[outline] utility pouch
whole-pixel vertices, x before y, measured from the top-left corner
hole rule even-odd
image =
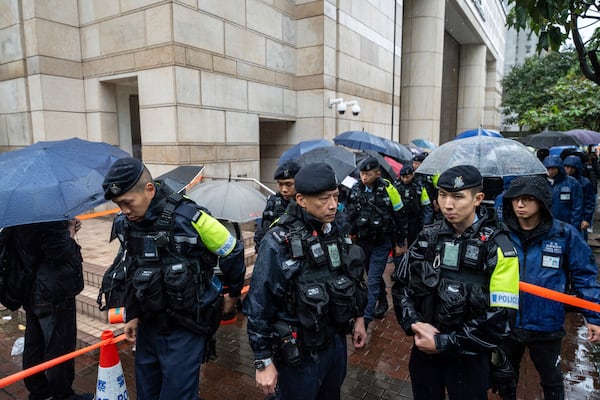
[[[346,328],[350,326],[348,323],[356,314],[355,292],[356,292],[355,284],[349,277],[342,275],[328,281],[327,282],[327,288],[330,298],[330,305],[329,310],[331,319],[337,326]]]
[[[429,261],[414,261],[410,267],[409,279],[411,288],[414,292],[416,296],[424,296],[433,293],[438,284],[440,277],[440,268],[435,268]]]
[[[446,327],[450,329],[459,326],[464,320],[467,304],[467,287],[461,282],[448,279],[442,278],[438,287],[438,292],[439,302],[436,308],[436,313],[434,317],[437,323],[436,326]]]
[[[190,267],[186,262],[179,263],[167,266],[164,271],[164,278],[168,307],[176,311],[192,310],[196,302],[196,292],[195,281]]]
[[[302,359],[299,347],[297,341],[297,331],[286,322],[284,321],[277,321],[273,326],[276,333],[279,338],[279,347],[281,360],[288,365],[293,366],[299,365]]]
[[[143,310],[149,312],[156,312],[165,310],[166,300],[165,291],[163,285],[163,278],[161,268],[142,268],[138,267],[135,272],[132,281],[136,296]]]
[[[329,320],[329,313],[328,311],[329,297],[324,283],[298,283],[297,315],[303,328],[302,333],[302,343],[308,348],[316,348],[322,346],[326,340],[326,330]]]

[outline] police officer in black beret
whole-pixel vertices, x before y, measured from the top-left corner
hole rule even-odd
[[[407,335],[415,336],[409,364],[413,395],[415,400],[443,400],[447,392],[449,400],[471,399],[488,400],[490,355],[510,330],[509,322],[516,314],[519,302],[519,265],[516,252],[508,234],[481,204],[484,197],[482,190],[483,179],[476,167],[469,165],[460,165],[448,169],[440,175],[438,200],[444,218],[424,228],[394,272],[392,292],[396,317]]]
[[[149,399],[164,398],[198,400],[200,365],[209,354],[215,332],[219,325],[222,311],[230,313],[241,293],[245,274],[244,253],[243,245],[205,209],[174,191],[162,182],[154,180],[142,162],[133,158],[124,158],[114,162],[103,183],[106,198],[119,206],[121,212],[113,221],[113,232],[121,243],[120,254],[124,255],[127,268],[125,299],[126,317],[125,333],[128,340],[136,342],[136,383],[138,398]],[[218,264],[222,272],[223,283],[229,287],[229,296],[224,299],[219,289],[222,285],[212,272]]]
[[[392,183],[381,177],[381,168],[377,159],[373,157],[368,157],[359,164],[360,180],[352,187],[345,206],[348,222],[352,226],[351,233],[355,239],[355,243],[362,247],[367,257],[368,287],[369,294],[368,301],[365,311],[365,318],[367,326],[375,318],[383,318],[389,307],[383,274],[388,260],[389,254],[392,249],[395,256],[400,256],[406,249],[407,219],[403,212],[403,203],[400,195]]]
[[[345,377],[347,361],[346,334],[351,334],[355,348],[364,347],[366,336],[363,315],[366,292],[363,278],[364,268],[364,254],[361,248],[352,244],[349,238],[341,233],[342,220],[338,217],[337,211],[339,190],[336,175],[328,164],[318,163],[303,166],[295,176],[296,201],[289,204],[285,213],[266,234],[261,243],[248,294],[243,303],[243,311],[248,317],[247,325],[249,341],[255,356],[256,382],[266,396],[278,392],[280,400],[329,399],[340,399],[340,389]]]
[[[286,161],[277,167],[274,174],[274,178],[277,183],[278,191],[274,194],[269,196],[263,213],[260,225],[256,229],[254,237],[255,247],[256,253],[258,253],[259,244],[267,231],[276,219],[280,217],[284,212],[289,203],[294,199],[296,193],[295,184],[295,176],[301,167],[296,161]]]
[[[396,188],[400,194],[404,205],[403,212],[408,221],[407,238],[407,244],[410,246],[414,241],[424,225],[433,223],[433,206],[427,190],[419,181],[415,180],[413,167],[407,164],[401,168],[399,180],[395,184]]]

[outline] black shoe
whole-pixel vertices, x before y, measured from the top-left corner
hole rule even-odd
[[[379,302],[376,307],[374,311],[374,317],[378,319],[382,319],[385,315],[389,307],[389,306],[386,300],[385,302]]]

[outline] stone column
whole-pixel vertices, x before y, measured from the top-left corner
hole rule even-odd
[[[461,46],[457,115],[457,134],[465,130],[477,128],[484,123],[483,117],[483,112],[485,103],[486,85],[486,47],[483,45],[465,45]]]
[[[445,1],[433,0],[409,0],[404,3],[402,70],[401,109],[400,141],[407,144],[411,139],[421,138],[427,139],[435,143],[439,142],[443,55],[444,33]]]

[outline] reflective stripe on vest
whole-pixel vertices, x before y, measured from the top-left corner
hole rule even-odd
[[[519,263],[517,255],[505,257],[500,245],[497,249],[497,264],[490,281],[490,306],[517,309],[519,308]]]
[[[191,222],[193,226],[199,234],[203,243],[208,250],[220,256],[225,256],[231,253],[236,244],[236,240],[230,233],[221,223],[211,216],[204,212],[202,212],[199,218]]]
[[[384,179],[387,185],[386,186],[386,191],[391,201],[394,211],[398,211],[403,208],[403,203],[400,195],[396,188],[388,180]]]

